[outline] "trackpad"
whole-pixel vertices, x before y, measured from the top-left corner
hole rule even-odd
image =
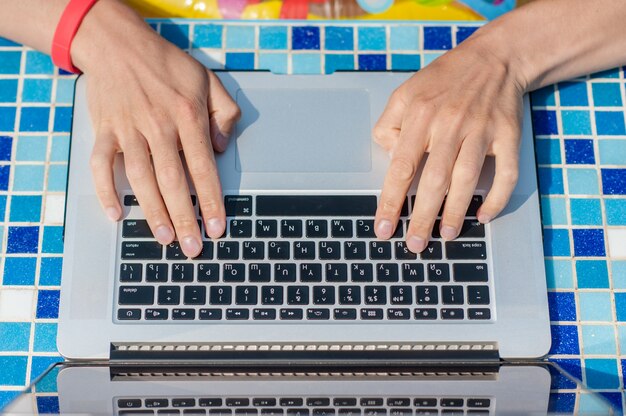
[[[277,89],[253,88],[237,91],[236,100],[241,109],[242,117],[236,127],[236,170],[242,172],[369,172],[371,168],[371,154],[372,150],[369,92],[361,89]]]

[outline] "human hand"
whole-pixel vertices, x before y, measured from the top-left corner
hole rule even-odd
[[[228,136],[239,116],[239,109],[214,74],[188,55],[156,34],[145,22],[125,6],[115,1],[106,0],[98,2],[87,16],[76,37],[72,49],[74,63],[87,75],[88,101],[96,139],[90,162],[98,198],[108,217],[118,221],[122,211],[114,183],[113,164],[116,153],[123,152],[127,177],[155,237],[161,244],[170,244],[177,236],[185,256],[196,257],[202,249],[201,236],[190,195],[190,191],[179,152],[182,148],[190,176],[196,191],[207,234],[213,238],[221,237],[225,228],[225,214],[213,151],[224,151],[228,143]]]
[[[377,237],[388,240],[394,232],[404,200],[425,152],[429,154],[420,178],[406,238],[409,251],[422,252],[429,241],[434,222],[445,197],[445,204],[440,229],[441,236],[447,241],[457,237],[478,181],[486,154],[495,156],[495,175],[492,187],[477,215],[480,222],[486,223],[496,217],[507,204],[518,178],[518,162],[524,83],[508,61],[471,37],[466,42],[442,56],[414,75],[393,93],[373,132],[376,142],[391,153],[391,161],[384,182],[375,221],[375,230]]]

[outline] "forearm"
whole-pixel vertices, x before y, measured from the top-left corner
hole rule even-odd
[[[566,79],[626,64],[626,0],[538,0],[507,14],[487,25],[476,33],[476,40],[482,39],[484,45],[505,58],[514,71],[518,72],[518,80],[523,88],[528,91]]]

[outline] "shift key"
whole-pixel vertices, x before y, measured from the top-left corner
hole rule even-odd
[[[486,245],[484,241],[464,241],[462,242],[456,241],[445,242],[446,250],[446,258],[452,260],[468,260],[477,259],[482,260],[486,259]]]
[[[122,251],[121,255],[122,259],[138,259],[153,260],[162,258],[163,246],[157,242],[150,242],[126,241],[122,243]]]

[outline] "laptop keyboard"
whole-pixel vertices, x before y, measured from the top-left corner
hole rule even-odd
[[[400,222],[392,238],[387,241],[376,240],[373,228],[377,199],[376,195],[226,195],[227,230],[221,239],[212,242],[205,234],[196,208],[204,238],[202,254],[193,259],[186,258],[177,241],[164,247],[154,239],[133,195],[125,195],[124,204],[131,207],[131,214],[120,223],[115,317],[117,322],[164,321],[183,323],[206,321],[341,322],[417,321],[422,322],[461,321],[482,322],[493,319],[493,287],[488,265],[488,240],[485,227],[476,220],[476,212],[482,201],[482,196],[474,195],[458,239],[445,243],[439,234],[439,218],[435,224],[430,242],[425,251],[417,255],[407,249],[404,240],[414,196],[405,201]]]
[[[311,416],[385,415],[394,416],[417,415],[485,415],[494,414],[495,402],[489,398],[427,397],[262,397],[217,397],[139,398],[117,398],[116,415],[138,415],[142,414],[163,415],[266,415]]]

